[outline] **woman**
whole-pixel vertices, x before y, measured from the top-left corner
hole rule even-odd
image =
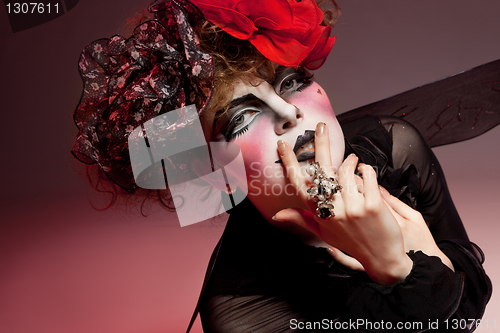
[[[469,328],[474,329],[475,320],[481,317],[491,289],[475,247],[470,243],[449,195],[438,162],[412,125],[393,117],[364,118],[342,124],[344,136],[323,89],[313,81],[307,68],[319,68],[333,45],[329,27],[324,25],[336,15],[333,4],[324,16],[313,1],[242,2],[235,6],[194,1],[156,1],[150,8],[157,20],[140,24],[127,41],[119,36],[91,43],[82,56],[80,66],[87,85],[75,117],[80,130],[73,152],[85,162],[97,164],[103,175],[129,191],[137,190],[127,148],[134,142],[131,133],[156,116],[192,104],[196,105],[207,141],[234,143],[241,149],[247,174],[239,186],[248,185],[248,198],[233,209],[224,235],[216,250],[199,305],[205,331],[284,331],[290,329],[317,330],[321,329],[421,331],[438,328],[445,330],[452,320],[473,319]],[[192,173],[204,176],[192,158],[181,163],[169,158],[165,173],[175,172],[185,179]],[[309,169],[309,179],[300,171],[301,167]],[[410,206],[389,195],[388,190]],[[158,191],[160,200],[166,197],[163,191]],[[268,142],[277,142],[277,148],[270,147]]]

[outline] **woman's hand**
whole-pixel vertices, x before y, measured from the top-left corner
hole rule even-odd
[[[321,219],[314,213],[316,209],[316,203],[311,200],[307,192],[310,182],[301,171],[295,155],[289,145],[279,140],[278,151],[290,181],[297,190],[301,199],[309,207],[309,212],[302,211],[298,214],[304,218],[292,220],[312,232],[329,244],[347,253],[359,261],[373,281],[382,284],[392,284],[405,278],[411,270],[413,264],[410,258],[405,253],[402,233],[398,223],[382,198],[378,185],[375,172],[371,166],[361,164],[357,169],[363,175],[362,184],[358,184],[354,173],[358,159],[353,155],[349,156],[343,163],[338,172],[338,183],[344,188],[335,194],[332,200],[334,206],[335,216],[327,220]],[[334,171],[331,164],[328,131],[326,125],[321,123],[316,127],[315,146],[315,159],[321,166],[328,176],[334,176]],[[286,210],[276,213],[274,218],[278,221],[283,220],[289,220],[290,213]],[[362,191],[357,190],[362,185]]]
[[[454,266],[447,256],[440,250],[436,243],[421,214],[404,203],[397,198],[390,195],[389,192],[382,187],[379,187],[383,198],[388,207],[391,211],[398,222],[403,234],[405,252],[414,251],[421,251],[430,256],[438,256],[444,264],[454,271]],[[327,252],[337,261],[345,266],[354,270],[364,271],[363,266],[355,259],[345,254],[335,247],[330,247]]]
[[[389,194],[384,188],[380,187],[381,194],[384,200],[398,222],[399,225],[403,234],[405,251],[408,252],[411,250],[416,251],[421,251],[430,256],[436,256],[440,258],[442,262],[452,270],[454,270],[453,264],[445,254],[438,247],[430,231],[421,214],[404,203],[397,198]]]

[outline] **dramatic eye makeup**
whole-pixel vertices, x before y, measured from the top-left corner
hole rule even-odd
[[[214,128],[218,128],[226,141],[231,141],[244,134],[249,128],[253,121],[259,117],[263,112],[268,112],[266,104],[253,94],[247,94],[232,101],[229,109],[223,115],[218,118],[214,124]],[[303,68],[285,67],[280,66],[276,71],[275,80],[271,83],[277,95],[283,98],[290,98],[294,93],[302,91],[311,85],[313,75],[308,72]]]
[[[297,68],[290,67],[281,69],[280,67],[277,72],[276,79],[273,84],[275,90],[278,95],[284,97],[288,97],[295,92],[299,92],[304,90],[312,84],[313,75],[301,67]]]
[[[228,124],[223,132],[223,134],[227,141],[233,140],[244,133],[248,130],[249,126],[258,115],[261,112],[259,107],[250,105],[246,105],[233,113],[230,120],[229,120]]]

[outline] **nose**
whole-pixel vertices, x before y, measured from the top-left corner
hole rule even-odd
[[[275,128],[275,132],[277,135],[281,135],[285,133],[290,129],[297,126],[298,122],[303,118],[303,114],[300,109],[293,104],[289,102],[277,95],[275,95],[273,99],[273,103],[269,103],[269,106],[272,108],[276,115]]]

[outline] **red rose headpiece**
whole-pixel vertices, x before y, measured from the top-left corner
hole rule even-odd
[[[250,41],[267,59],[284,66],[297,66],[302,64],[311,69],[316,69],[322,66],[328,55],[335,41],[335,36],[330,37],[331,27],[319,25],[323,22],[323,13],[318,7],[314,0],[189,0],[199,8],[207,20],[218,26],[226,32],[236,38]]]

